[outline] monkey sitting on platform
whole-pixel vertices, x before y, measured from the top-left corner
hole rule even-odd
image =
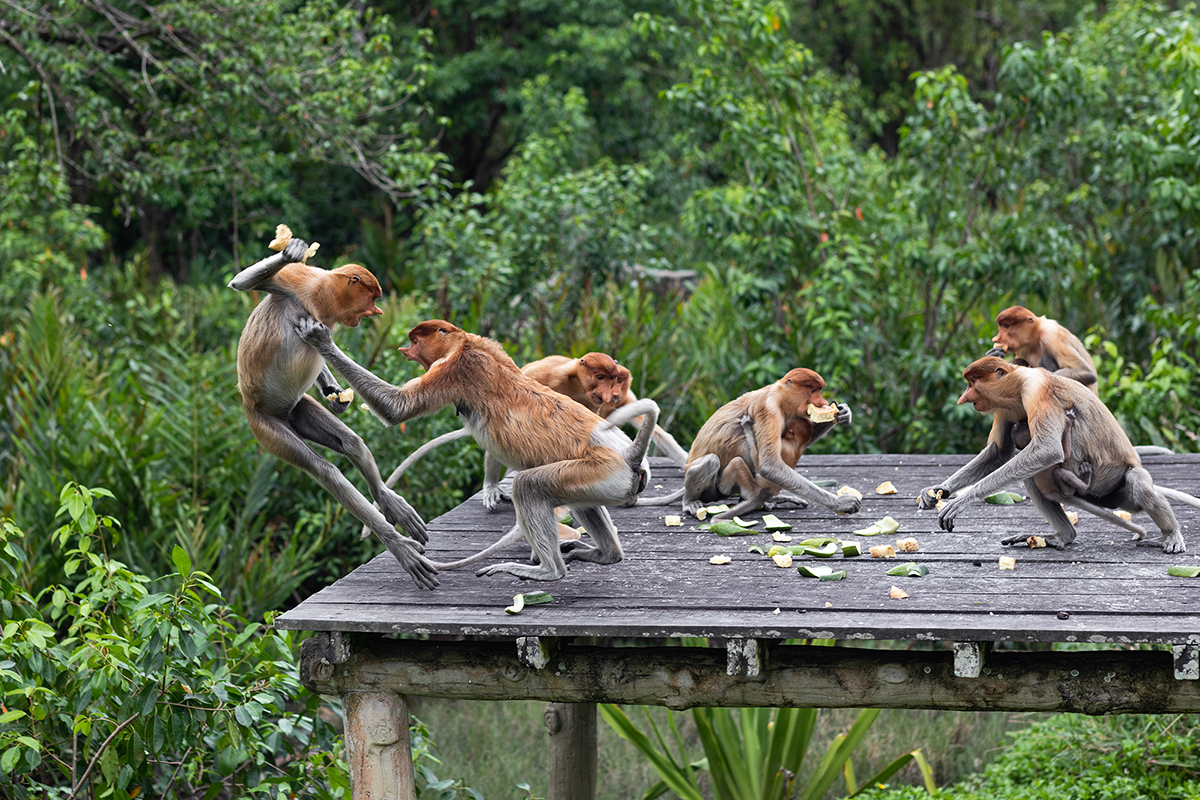
[[[712,518],[718,520],[740,515],[762,506],[786,489],[805,501],[816,502],[838,513],[857,513],[862,501],[852,495],[833,495],[793,471],[805,448],[838,425],[849,425],[853,419],[849,405],[835,406],[834,422],[813,422],[808,413],[809,405],[828,411],[830,405],[820,394],[826,383],[815,371],[801,368],[791,370],[777,383],[746,393],[717,410],[703,426],[695,438],[685,467],[684,488],[670,495],[639,499],[639,505],[664,505],[683,498],[683,512],[694,515],[703,506],[739,491],[742,499],[735,507]]]

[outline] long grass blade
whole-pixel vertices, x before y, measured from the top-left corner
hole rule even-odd
[[[697,786],[687,781],[685,775],[685,769],[675,762],[668,753],[660,752],[650,740],[629,718],[620,707],[613,704],[600,704],[599,709],[601,716],[617,735],[634,745],[649,761],[652,767],[667,786],[683,800],[704,800]]]

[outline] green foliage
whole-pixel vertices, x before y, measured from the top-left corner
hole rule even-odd
[[[64,560],[64,580],[31,594],[20,586],[19,571],[28,564],[23,532],[9,519],[0,520],[0,607],[4,620],[0,646],[0,794],[17,799],[91,795],[111,798],[225,796],[349,798],[349,780],[340,738],[326,720],[335,711],[299,686],[296,636],[264,624],[250,622],[228,609],[210,575],[197,569],[185,549],[176,545],[169,556],[175,571],[156,581],[134,572],[111,556],[122,537],[119,522],[94,508],[99,498],[116,499],[109,490],[68,484],[61,490],[58,514],[68,519],[51,537]],[[428,729],[415,718],[410,730],[420,797],[447,800],[481,797],[459,781],[438,779]]]
[[[983,773],[934,793],[934,797],[946,800],[1151,800],[1166,798],[1194,799],[1200,796],[1200,775],[1193,755],[1200,740],[1200,729],[1194,716],[1153,716],[1121,715],[1099,718],[1060,714],[1013,734],[1012,745],[1004,749]],[[927,795],[912,787],[871,791],[864,796],[877,800],[916,800]]]
[[[242,791],[277,797],[301,790],[317,797],[345,796],[349,781],[337,758],[333,734],[317,714],[320,699],[303,693],[297,679],[292,636],[237,617],[224,606],[209,574],[194,570],[185,550],[176,546],[172,555],[175,571],[157,582],[133,572],[109,555],[120,536],[116,519],[96,513],[94,501],[113,494],[68,483],[62,490],[59,512],[69,518],[53,535],[53,544],[63,551],[64,583],[46,586],[33,596],[18,586],[14,564],[24,561],[20,530],[6,520],[3,528],[4,556],[0,582],[6,621],[0,645],[0,685],[6,709],[0,724],[0,786],[17,798],[61,796],[90,787],[114,798],[187,796],[195,792]]]
[[[638,728],[618,705],[602,704],[599,711],[606,722],[648,759],[662,780],[644,793],[644,800],[659,797],[671,791],[685,800],[703,800],[697,777],[698,771],[707,771],[717,800],[781,799],[820,800],[841,776],[845,781],[847,795],[854,796],[860,789],[849,760],[880,712],[876,709],[864,709],[846,732],[835,737],[815,767],[810,768],[806,783],[798,780],[820,714],[818,709],[723,709],[697,708],[692,711],[705,755],[704,759],[690,761],[673,714],[667,720],[679,756],[672,754],[670,745],[648,712],[644,715],[651,727],[654,739]],[[863,784],[865,788],[887,779],[913,760],[920,766],[928,791],[933,791],[932,772],[919,749],[899,757]]]

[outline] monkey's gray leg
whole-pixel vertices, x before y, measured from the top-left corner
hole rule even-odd
[[[424,522],[414,509],[399,495],[385,485],[371,453],[360,436],[310,396],[304,394],[291,413],[290,421],[297,434],[302,438],[332,449],[347,456],[366,479],[371,493],[387,521],[393,525],[400,525],[415,539],[424,545],[428,540],[428,533]]]
[[[1032,478],[1024,480],[1024,485],[1036,509],[1051,526],[1055,533],[1045,538],[1047,544],[1058,549],[1063,549],[1074,541],[1076,534],[1074,526],[1059,503],[1047,499],[1037,488]],[[1025,533],[1003,539],[1002,544],[1009,545],[1026,541],[1031,534]]]
[[[1141,510],[1145,511],[1162,532],[1162,539],[1158,541],[1138,541],[1139,545],[1160,545],[1165,553],[1171,554],[1184,552],[1186,548],[1179,524],[1169,503],[1163,496],[1155,491],[1152,478],[1144,468],[1135,468],[1127,472],[1123,492],[1128,504],[1122,502],[1121,506],[1132,511]]]
[[[684,487],[683,512],[695,516],[697,510],[707,505],[703,498],[705,494],[716,489],[720,461],[718,456],[711,453],[693,462],[686,470],[684,477]]]
[[[623,552],[616,529],[606,508],[602,506],[575,506],[570,506],[573,518],[583,526],[595,544],[586,543],[581,540],[562,542],[561,548],[565,555],[565,561],[587,561],[602,564],[612,564],[622,560]]]
[[[567,574],[566,564],[560,551],[557,521],[553,510],[557,504],[545,487],[554,485],[555,470],[562,462],[546,466],[538,467],[520,472],[513,481],[512,498],[516,513],[517,523],[531,547],[537,564],[507,562],[482,568],[475,574],[484,576],[507,573],[522,579],[545,581],[559,580]]]
[[[361,522],[369,526],[418,586],[429,590],[437,586],[436,569],[422,554],[424,548],[414,540],[401,536],[376,508],[352,485],[338,469],[315,453],[284,420],[263,415],[247,413],[256,438],[268,452],[308,473],[333,495],[337,501]]]

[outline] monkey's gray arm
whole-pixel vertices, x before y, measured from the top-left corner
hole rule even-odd
[[[1063,462],[1062,433],[1060,429],[1041,432],[1029,445],[989,474],[979,477],[968,490],[945,504],[939,514],[939,524],[946,531],[952,531],[954,519],[966,505],[998,492],[1012,483],[1022,481]],[[962,485],[953,483],[962,476],[963,481],[977,475],[983,466],[982,461],[991,449],[1000,454],[1001,449],[990,442],[988,447],[969,464],[953,476],[948,483],[954,484],[950,491]],[[972,473],[967,472],[977,462],[981,462]],[[927,492],[922,491],[922,501],[928,497]],[[928,498],[935,502],[937,498]]]
[[[1066,367],[1055,370],[1054,374],[1076,381],[1086,386],[1090,386],[1097,383],[1098,377],[1094,369],[1086,367]]]
[[[919,493],[918,504],[921,509],[927,509],[935,507],[939,500],[949,500],[952,493],[963,487],[973,484],[985,476],[994,472],[1012,457],[1012,452],[1005,454],[1001,448],[990,442],[985,448],[969,462],[941,483],[924,489]]]
[[[836,495],[816,485],[790,468],[779,458],[760,458],[758,466],[758,474],[767,480],[795,494],[805,501],[818,503],[838,513],[848,514],[857,512],[861,506],[861,500],[852,494]]]
[[[261,290],[277,294],[277,290],[269,280],[287,264],[301,261],[304,257],[308,247],[307,243],[299,239],[292,239],[283,251],[267,257],[241,271],[229,282],[228,287],[238,291]]]
[[[330,366],[345,378],[373,412],[388,425],[395,425],[417,416],[437,410],[437,408],[424,408],[422,404],[413,401],[403,388],[389,384],[359,365],[343,352],[332,340],[330,331],[325,325],[310,317],[304,317],[295,324],[299,336],[322,355]]]
[[[505,466],[485,450],[484,462],[483,495],[482,500],[485,507],[489,512],[497,510],[501,501],[508,501],[512,499],[504,493],[500,486],[500,481],[505,472]]]

